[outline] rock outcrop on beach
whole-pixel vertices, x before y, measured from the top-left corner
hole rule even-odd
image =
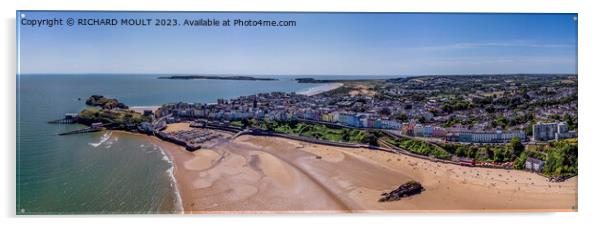
[[[401,185],[396,189],[388,193],[382,193],[381,196],[384,196],[378,201],[380,202],[395,201],[399,200],[404,197],[415,195],[421,193],[424,189],[421,184],[415,181],[410,181],[406,183]]]

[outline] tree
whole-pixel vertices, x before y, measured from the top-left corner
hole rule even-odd
[[[293,119],[289,121],[288,122],[291,128],[293,128],[297,127],[298,123],[299,123],[297,119]]]
[[[503,162],[504,160],[504,154],[502,149],[498,147],[495,147],[493,151],[494,155],[494,159],[492,159],[496,162]]]
[[[556,176],[561,176],[576,175],[578,171],[578,161],[577,145],[572,145],[566,142],[561,141],[550,144],[552,147],[547,151],[548,155],[547,160],[544,166],[543,173],[547,175]]]
[[[275,126],[271,123],[273,122],[266,122],[266,130],[272,132],[275,130]]]
[[[567,113],[565,113],[563,117],[563,120],[566,121],[568,126],[570,130],[573,130],[577,128],[577,124],[574,119],[574,117],[572,117]]]
[[[362,138],[361,142],[364,143],[374,146],[378,146],[378,139],[374,134],[370,133],[368,133]]]
[[[486,145],[485,148],[485,152],[487,156],[487,159],[493,159],[494,157],[494,152],[489,145]]]
[[[497,126],[501,126],[501,127],[505,128],[507,127],[509,123],[508,124],[508,119],[506,119],[506,118],[502,116],[499,116],[495,119]]]
[[[497,128],[498,125],[496,120],[492,120],[491,123],[491,127],[493,128]]]
[[[462,157],[466,155],[467,151],[465,147],[463,146],[461,146],[457,148],[455,152],[456,155]]]
[[[513,164],[513,168],[516,169],[524,169],[524,167],[526,160],[528,157],[527,152],[522,152],[524,153],[521,153],[520,157],[515,160]]]
[[[470,146],[466,154],[468,157],[472,158],[476,158],[477,154],[478,150],[479,151],[478,147],[474,146]]]
[[[349,129],[345,128],[344,128],[342,132],[342,137],[340,138],[344,141],[349,141],[350,139]]]
[[[517,157],[521,155],[525,148],[523,144],[521,142],[520,138],[516,137],[512,137],[510,142],[509,145],[512,151],[514,156]]]
[[[241,121],[242,125],[243,128],[247,128],[250,124],[249,120],[247,118],[243,118]]]

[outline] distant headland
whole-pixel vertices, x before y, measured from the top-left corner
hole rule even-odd
[[[183,80],[200,79],[204,79],[223,80],[250,80],[271,81],[276,80],[278,79],[270,78],[260,78],[248,76],[222,76],[202,75],[176,75],[172,76],[167,76],[157,77],[160,79],[179,79]]]

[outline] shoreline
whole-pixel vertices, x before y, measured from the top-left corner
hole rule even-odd
[[[298,94],[310,96],[312,96],[327,92],[341,87],[345,84],[342,83],[325,83],[327,84],[323,84],[313,87],[309,88],[309,89],[304,91],[298,92]]]
[[[172,151],[168,145],[175,145],[173,146],[178,147],[177,145],[164,141],[154,136],[149,135],[145,134],[132,132],[128,131],[118,130],[109,130],[116,135],[121,135],[119,134],[134,136],[139,136],[147,140],[150,144],[157,145],[160,152],[163,157],[162,160],[168,163],[170,167],[166,172],[170,178],[170,186],[174,189],[175,199],[176,197],[175,204],[176,209],[174,211],[175,214],[184,214],[183,200],[182,193],[180,188],[180,184],[177,179],[177,171],[178,165],[174,162],[175,160]]]
[[[543,177],[526,172],[498,169],[464,167],[434,162],[403,155],[388,153],[360,148],[348,148],[334,147],[281,138],[244,135],[226,143],[194,152],[188,152],[183,147],[146,135],[152,143],[157,144],[172,161],[177,186],[181,195],[184,213],[277,213],[330,212],[458,212],[463,211],[482,212],[535,211],[577,211],[577,176],[564,182],[557,183],[549,182]],[[402,183],[401,178],[416,180],[426,185],[426,193],[391,203],[376,203],[378,194]],[[304,198],[297,201],[281,199],[300,189],[314,191],[297,194]],[[279,205],[265,207],[262,200],[280,201]],[[325,200],[318,204],[302,204],[310,195],[312,200]],[[450,197],[464,199],[464,205],[457,201],[450,202]],[[399,180],[392,180],[381,175],[388,175]],[[345,172],[357,172],[353,176]],[[238,174],[246,177],[234,176]]]
[[[170,167],[167,171],[169,175],[170,179],[170,184],[174,191],[176,197],[176,201],[175,202],[176,208],[175,213],[181,214],[184,212],[184,208],[182,198],[182,194],[181,194],[178,181],[175,175],[176,168],[176,164],[174,163],[173,159],[168,152],[163,149],[159,144],[158,147],[163,156],[163,160],[167,162],[170,166]]]

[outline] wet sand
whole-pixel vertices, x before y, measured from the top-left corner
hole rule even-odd
[[[175,163],[175,173],[186,213],[271,212],[361,212],[484,211],[577,211],[577,176],[561,183],[551,183],[545,178],[535,174],[521,171],[464,167],[432,162],[407,156],[366,149],[343,148],[306,143],[282,138],[250,136],[241,136],[232,141],[226,140],[214,146],[191,153],[176,145],[154,139],[169,155]],[[410,180],[417,180],[427,189],[421,194],[398,201],[381,203],[377,201],[381,193],[390,191]]]

